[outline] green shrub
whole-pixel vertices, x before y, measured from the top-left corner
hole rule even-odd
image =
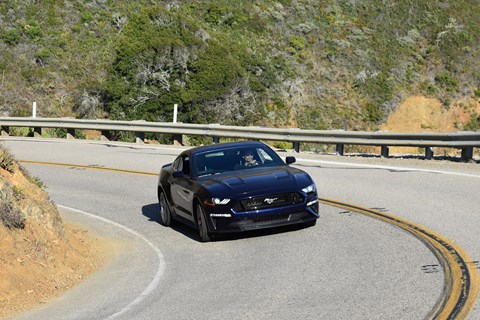
[[[295,50],[299,51],[305,49],[306,45],[306,39],[303,37],[298,36],[294,36],[289,38],[289,43]]]
[[[2,146],[1,148],[0,146],[0,168],[1,168],[11,173],[13,173],[15,161],[13,155],[7,150]]]
[[[42,180],[41,182],[41,179],[35,176],[27,175],[27,178],[29,182],[37,186],[41,189],[43,190],[45,189],[45,185],[44,184]]]
[[[44,61],[51,56],[51,52],[47,49],[42,49],[36,53],[35,56],[38,59],[42,59],[40,60]]]
[[[23,189],[19,188],[15,186],[13,186],[12,189],[14,197],[17,201],[24,199],[25,196],[24,193]]]
[[[87,11],[87,12],[82,13],[81,17],[81,21],[84,23],[87,23],[93,20],[93,15],[92,13]]]
[[[35,20],[29,20],[25,26],[24,25],[25,33],[25,34],[29,37],[33,39],[42,37],[43,35],[42,29],[40,27],[37,21]]]
[[[448,91],[455,91],[457,87],[459,81],[452,77],[450,73],[445,71],[440,73],[435,77],[435,81],[442,87],[446,89]]]
[[[375,104],[370,103],[365,106],[365,117],[367,121],[377,124],[383,117],[383,113],[379,106]]]
[[[474,90],[474,94],[476,98],[480,98],[480,88],[476,88],[478,89]]]
[[[22,213],[22,212],[17,209],[13,204],[10,198],[12,196],[0,189],[0,221],[3,225],[9,229],[23,229],[25,226],[25,218]]]
[[[51,129],[46,129],[42,130],[42,135],[43,137],[52,138],[58,138],[65,139],[67,136],[67,129],[63,128],[49,128]]]
[[[476,131],[480,130],[480,115],[475,112],[471,115],[470,120],[464,127],[464,130],[467,131]]]
[[[0,38],[7,44],[12,46],[17,44],[21,41],[20,40],[21,35],[19,31],[15,29],[10,30],[6,31],[0,33]]]
[[[288,150],[293,148],[293,143],[289,142],[281,141],[276,141],[272,143],[273,147],[280,149],[283,149]]]
[[[26,168],[22,166],[19,166],[19,168],[22,173],[27,179],[29,182],[37,186],[41,189],[43,190],[45,189],[45,185],[44,184],[38,177],[32,176]]]

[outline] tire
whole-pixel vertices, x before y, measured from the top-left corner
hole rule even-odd
[[[159,223],[164,226],[167,226],[165,227],[171,226],[172,222],[172,218],[170,209],[164,192],[160,191],[159,194],[159,207],[160,211],[159,218]]]
[[[202,207],[199,203],[197,203],[196,208],[196,214],[197,226],[201,242],[208,242],[212,240],[212,238],[209,233],[206,221],[205,213]]]

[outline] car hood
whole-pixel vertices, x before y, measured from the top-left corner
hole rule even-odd
[[[202,177],[202,181],[198,181],[208,190],[209,194],[215,197],[226,198],[271,194],[290,192],[299,190],[309,185],[313,182],[309,175],[303,171],[286,165],[284,166],[271,168],[265,167],[241,170],[241,171],[228,172],[216,175],[206,177]]]

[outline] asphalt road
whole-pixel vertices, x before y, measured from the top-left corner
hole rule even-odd
[[[52,198],[60,207],[65,219],[82,223],[93,232],[124,242],[125,246],[116,255],[116,259],[92,277],[60,298],[33,311],[20,315],[17,319],[424,319],[443,294],[444,279],[442,270],[436,258],[423,242],[398,228],[365,216],[325,205],[321,205],[321,217],[315,227],[302,229],[292,228],[248,234],[210,243],[200,243],[195,232],[185,227],[165,228],[157,223],[156,177],[131,173],[37,164],[23,164],[31,173],[41,178]],[[472,259],[471,264],[480,268],[480,208],[479,204],[480,164],[462,164],[433,161],[352,158],[308,155],[300,153],[296,165],[311,174],[317,185],[320,197],[334,199],[376,209],[409,220],[443,235],[465,250]],[[41,161],[151,172],[158,172],[163,164],[171,162],[180,150],[172,147],[41,140],[21,140],[8,138],[3,142],[19,160]],[[480,319],[478,302],[468,318]]]

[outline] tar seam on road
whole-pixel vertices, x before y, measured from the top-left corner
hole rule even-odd
[[[444,290],[442,295],[435,306],[427,317],[429,319],[465,319],[473,308],[476,302],[479,290],[479,277],[476,268],[469,263],[472,259],[458,246],[451,241],[433,231],[427,229],[419,225],[403,219],[371,209],[345,203],[334,200],[321,198],[320,202],[324,204],[353,211],[388,223],[396,226],[410,233],[422,241],[435,255],[444,269],[445,279]]]
[[[413,235],[423,242],[436,256],[443,268],[445,277],[444,291],[435,306],[427,316],[427,319],[441,320],[446,319],[465,319],[475,306],[479,291],[479,276],[475,267],[469,262],[473,261],[464,250],[446,238],[435,232],[412,222],[378,211],[329,199],[320,198],[321,203],[332,206],[353,211],[385,222],[399,227]],[[90,169],[151,176],[156,176],[156,173],[92,166],[45,162],[19,160],[23,163]],[[480,176],[467,174],[431,170],[407,168],[353,164],[360,167],[385,168],[391,169],[430,172],[479,178]],[[149,285],[140,296],[123,309],[107,319],[114,319],[124,314],[138,304],[155,289]],[[106,219],[92,215],[97,218],[119,226],[138,236],[148,243],[159,255],[160,260],[164,263],[161,251],[148,241],[145,237],[126,227]],[[346,163],[338,163],[325,161],[307,160],[300,161],[318,162],[346,165],[353,165]],[[165,264],[161,262],[157,276],[161,269],[160,278]],[[156,281],[158,286],[159,277],[152,282]]]
[[[159,284],[161,278],[165,270],[165,262],[163,254],[159,249],[146,238],[139,233],[127,227],[120,224],[99,216],[76,209],[61,205],[58,205],[59,207],[94,218],[113,225],[126,231],[141,239],[142,240],[155,251],[159,260],[159,266],[155,275],[151,282],[149,284],[138,297],[131,302],[125,307],[119,311],[111,315],[107,319],[116,319],[121,316],[125,314],[139,304],[157,288]]]

